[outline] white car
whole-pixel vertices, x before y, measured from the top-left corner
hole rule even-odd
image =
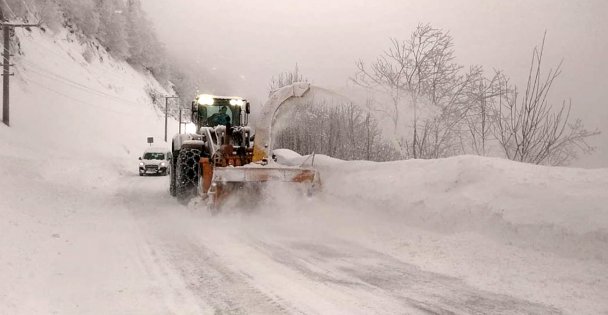
[[[138,159],[140,160],[139,167],[139,175],[143,176],[147,174],[161,175],[164,176],[170,173],[171,153],[169,150],[162,148],[149,148],[144,151],[143,156]]]

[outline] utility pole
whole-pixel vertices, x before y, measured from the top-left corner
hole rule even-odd
[[[10,126],[10,96],[9,92],[10,82],[10,76],[14,74],[10,74],[10,67],[13,66],[10,62],[10,31],[17,27],[40,27],[40,24],[13,24],[5,22],[2,6],[0,4],[0,25],[3,30],[4,47],[3,48],[3,74],[2,72],[3,80],[3,107],[2,114],[3,112],[2,120],[5,125]]]
[[[181,134],[182,124],[182,109],[180,105],[179,112],[179,129],[178,134]]]
[[[165,126],[164,141],[167,142],[167,135],[168,117],[168,99],[173,98],[180,98],[177,96],[165,96]]]

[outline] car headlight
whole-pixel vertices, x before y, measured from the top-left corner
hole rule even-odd
[[[160,165],[161,167],[165,167],[166,165],[166,163],[165,162],[161,162]]]
[[[145,165],[142,161],[141,163],[140,161],[139,166],[145,166]]]

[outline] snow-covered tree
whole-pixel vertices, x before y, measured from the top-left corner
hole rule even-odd
[[[126,31],[129,44],[129,56],[128,61],[132,64],[136,64],[141,65],[152,72],[156,75],[160,75],[163,71],[162,67],[158,66],[162,64],[162,56],[164,53],[164,48],[157,38],[151,23],[147,18],[141,6],[140,0],[128,0],[127,5],[126,18],[127,26]]]
[[[98,33],[100,26],[100,13],[97,9],[96,1],[92,0],[59,0],[60,5],[64,15],[66,26],[73,27],[82,32],[86,36],[93,36]]]
[[[125,3],[121,0],[95,0],[97,13],[99,11],[100,25],[97,34],[94,35],[106,49],[114,56],[123,59],[129,58],[129,47],[128,36],[126,30],[127,24]]]

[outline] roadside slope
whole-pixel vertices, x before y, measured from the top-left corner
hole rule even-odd
[[[66,31],[54,34],[16,29],[20,52],[14,59],[15,65],[11,86],[11,128],[0,123],[0,249],[0,314],[93,313],[110,313],[148,310],[148,314],[163,314],[164,304],[148,297],[154,286],[144,268],[140,266],[138,233],[130,214],[114,199],[122,176],[137,176],[137,158],[146,146],[146,137],[153,136],[157,142],[163,138],[164,114],[155,109],[146,91],[151,88],[163,92],[164,88],[150,76],[138,72],[125,63],[113,59],[103,49],[90,42],[80,43],[74,35]],[[169,135],[177,131],[177,123],[170,121]]]

